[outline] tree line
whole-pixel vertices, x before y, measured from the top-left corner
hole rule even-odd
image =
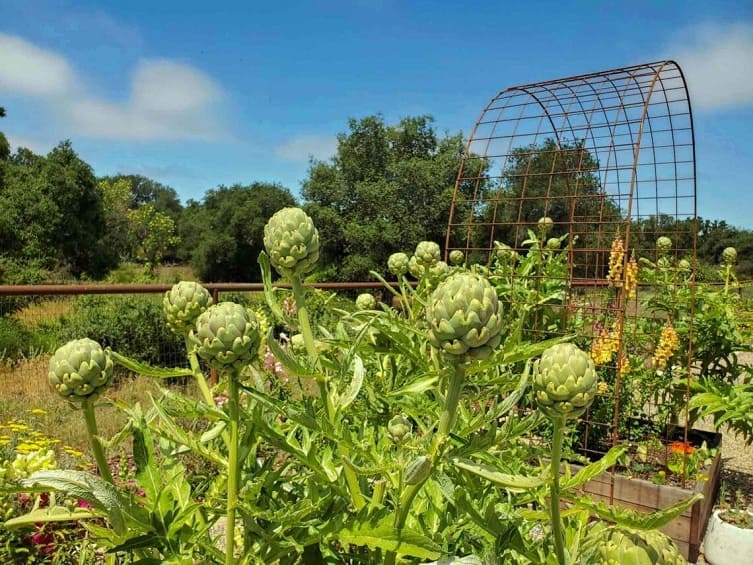
[[[22,147],[11,153],[7,138],[0,134],[0,284],[34,283],[74,278],[100,279],[124,261],[142,262],[151,268],[165,261],[189,264],[203,281],[257,281],[260,275],[255,261],[262,248],[263,227],[273,213],[285,206],[302,205],[318,226],[322,243],[321,268],[313,275],[320,280],[367,280],[372,270],[386,275],[386,260],[393,251],[410,251],[421,239],[444,243],[453,191],[464,148],[462,134],[438,133],[430,116],[407,117],[390,126],[380,115],[348,120],[348,130],[338,135],[337,154],[328,161],[312,160],[298,201],[288,188],[276,183],[250,182],[212,188],[200,199],[182,204],[175,189],[140,175],[96,176],[92,168],[77,155],[69,141],[61,142],[44,157]],[[474,209],[474,182],[461,182],[455,217],[474,216],[482,224],[471,236],[480,247],[493,238],[513,244],[521,235],[512,216],[520,211],[504,203],[519,199],[524,186],[530,203],[519,217],[532,224],[545,212],[540,207],[546,190],[565,193],[574,183],[585,197],[578,200],[575,216],[586,222],[596,214],[619,221],[618,208],[602,198],[597,176],[588,169],[598,170],[598,164],[580,144],[557,148],[548,140],[535,148],[520,148],[500,181],[486,179],[488,163],[482,158],[466,160],[464,178],[481,179],[481,191],[493,204]],[[697,237],[700,260],[715,263],[726,245],[738,247],[741,271],[753,270],[753,232],[728,226],[725,222],[700,220]],[[581,172],[559,176],[553,186],[530,176],[524,184],[524,171],[574,170],[573,163],[579,163]],[[570,210],[554,201],[546,210],[549,216],[566,217]],[[482,225],[493,218],[503,223],[493,231]],[[453,233],[458,245],[465,245],[465,236]],[[635,237],[650,226],[635,225]]]

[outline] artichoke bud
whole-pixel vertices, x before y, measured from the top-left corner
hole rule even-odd
[[[429,477],[431,470],[431,461],[428,456],[423,455],[418,457],[414,460],[405,468],[404,481],[406,485],[415,485],[424,481]]]
[[[82,401],[89,398],[94,398],[108,386],[112,379],[114,367],[109,350],[103,348],[96,342],[88,338],[71,341],[57,349],[55,353],[50,360],[48,378],[51,385],[59,394],[71,402]]]
[[[450,276],[441,283],[432,294],[426,309],[426,318],[429,325],[429,341],[434,347],[452,355],[467,355],[479,359],[487,358],[498,345],[501,339],[502,321],[497,293],[486,278],[474,273],[460,272]]]
[[[728,247],[723,250],[722,255],[723,262],[727,265],[731,265],[735,263],[737,259],[737,250],[733,247]]]
[[[425,266],[418,261],[415,256],[411,256],[409,260],[408,266],[408,270],[413,277],[417,279],[421,279],[425,277],[426,271]]]
[[[666,535],[658,531],[636,531],[616,526],[609,526],[599,523],[589,530],[583,542],[583,554],[584,562],[620,565],[624,564],[639,565],[682,565],[686,563],[673,541]]]
[[[376,305],[376,301],[373,295],[369,293],[363,293],[358,295],[356,299],[356,308],[359,310],[371,310],[375,309]]]
[[[408,272],[409,264],[409,258],[407,254],[401,252],[390,254],[388,261],[388,269],[393,275],[398,276],[402,275]]]
[[[690,271],[691,269],[691,263],[686,259],[681,259],[678,263],[678,268],[683,271]]]
[[[548,348],[534,365],[534,389],[536,401],[540,409],[549,417],[575,418],[582,414],[591,404],[597,391],[597,375],[593,361],[588,354],[571,343],[563,343]]]
[[[203,286],[198,283],[190,281],[181,281],[173,286],[171,290],[167,291],[163,298],[163,309],[167,326],[176,334],[183,335],[191,329],[199,315],[205,311],[213,302],[211,295]]]
[[[463,264],[465,260],[465,256],[462,250],[456,249],[450,252],[449,257],[449,261],[451,265],[455,266],[459,266]]]
[[[666,236],[662,236],[657,239],[656,244],[656,248],[659,255],[664,255],[668,254],[671,250],[673,245],[672,240]]]
[[[559,238],[555,238],[554,237],[548,239],[546,245],[547,249],[554,251],[560,249],[560,244],[561,246],[560,240]]]
[[[388,434],[395,443],[400,443],[409,437],[412,431],[412,426],[409,420],[404,415],[396,415],[388,422],[387,426]]]
[[[544,237],[550,232],[554,225],[552,218],[546,216],[539,219],[537,223],[540,230]]]
[[[443,261],[439,261],[428,269],[430,276],[436,279],[441,277],[449,273],[449,267],[447,263]]]
[[[441,260],[441,251],[439,246],[437,243],[430,241],[423,241],[418,243],[414,253],[414,256],[417,262],[426,268],[430,268]]]
[[[319,237],[318,232],[311,218],[300,208],[288,207],[280,210],[273,215],[265,226],[263,239],[265,248],[272,264],[280,275],[289,278],[306,275],[315,268],[319,255]]]
[[[504,243],[498,241],[494,241],[495,255],[498,261],[503,262],[513,262],[517,257],[517,252],[508,245]]]
[[[197,354],[208,362],[211,367],[218,370],[233,369],[239,370],[246,365],[256,356],[260,341],[258,329],[258,323],[253,312],[238,304],[230,302],[221,302],[209,308],[197,318],[196,327],[189,332],[189,340],[195,345]]]
[[[305,342],[303,334],[293,334],[290,339],[290,346],[293,352],[297,354],[301,354],[305,352]]]

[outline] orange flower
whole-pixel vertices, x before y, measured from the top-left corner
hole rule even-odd
[[[691,454],[694,452],[694,448],[688,443],[680,441],[674,441],[670,446],[670,451],[674,454]]]

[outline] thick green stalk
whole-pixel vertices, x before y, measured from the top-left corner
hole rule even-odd
[[[556,555],[559,565],[566,565],[562,522],[560,512],[560,466],[563,442],[566,423],[565,418],[559,418],[552,418],[553,430],[551,461],[551,469],[552,481],[550,489],[551,521],[552,531]]]
[[[234,553],[235,545],[235,523],[239,484],[239,476],[240,470],[238,454],[239,434],[239,392],[236,371],[232,370],[228,372],[228,401],[230,434],[228,448],[228,478],[226,524],[226,565],[233,565],[235,561]]]
[[[433,437],[429,449],[428,455],[433,469],[438,459],[442,447],[453,427],[464,382],[465,374],[465,356],[458,359],[453,359],[452,370],[449,376],[448,386],[443,408],[441,413],[437,432]],[[399,533],[404,526],[414,499],[428,478],[413,485],[410,485],[402,492],[394,523],[395,528]],[[396,557],[396,552],[388,552],[385,557],[385,565],[394,565]]]
[[[292,286],[300,329],[308,355],[315,368],[320,369],[319,359],[309,319],[305,298],[304,290],[299,276],[292,276]],[[317,381],[320,397],[325,409],[326,417],[331,421],[333,410],[329,396],[325,379],[323,375],[317,375]]]
[[[185,334],[184,338],[189,360],[190,366],[205,402],[211,406],[215,404],[214,398],[209,388],[203,373],[200,367],[197,355],[193,346],[189,339],[188,334]]]
[[[102,445],[99,440],[96,420],[93,403],[89,398],[82,402],[82,407],[84,415],[91,447],[94,457],[101,475],[103,478],[112,484],[114,484],[113,478]]]

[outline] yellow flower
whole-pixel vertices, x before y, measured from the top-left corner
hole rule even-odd
[[[83,456],[83,452],[80,451],[72,447],[68,446],[64,446],[63,451],[67,454],[74,457],[79,457]]]
[[[622,274],[624,258],[624,246],[622,238],[619,235],[612,241],[609,260],[609,271],[607,277],[610,286],[622,287]]]
[[[658,369],[664,369],[668,361],[679,347],[679,337],[671,322],[667,321],[662,330],[659,341],[653,356],[653,360],[654,366]]]
[[[625,275],[625,290],[629,299],[634,299],[637,293],[638,263],[633,255],[627,265]]]
[[[39,408],[34,408],[31,410],[31,414],[35,415],[39,415],[42,416],[47,414],[47,411],[43,409]]]
[[[597,386],[597,390],[599,394],[603,394],[607,392],[609,389],[609,385],[604,381],[600,381]]]

